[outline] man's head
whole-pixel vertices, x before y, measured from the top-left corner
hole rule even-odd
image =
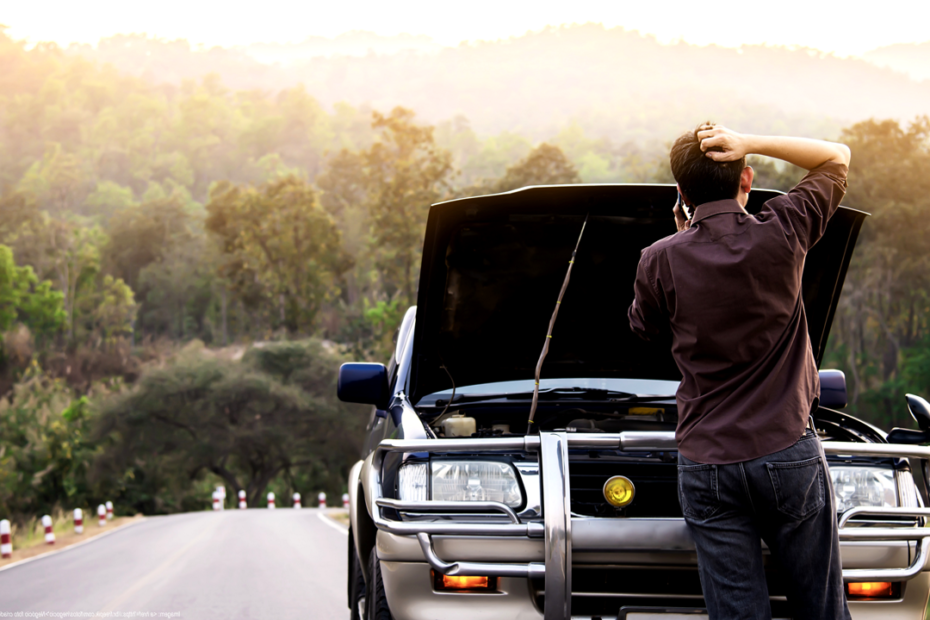
[[[745,158],[736,161],[724,162],[716,162],[709,158],[701,148],[701,142],[697,136],[699,129],[711,123],[704,123],[690,132],[685,133],[676,140],[670,151],[670,161],[672,173],[682,193],[689,204],[695,207],[707,202],[737,198],[740,190],[741,176],[746,165]]]

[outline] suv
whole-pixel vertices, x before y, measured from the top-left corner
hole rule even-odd
[[[414,620],[542,619],[656,619],[706,615],[693,544],[678,504],[675,393],[681,376],[667,347],[641,341],[630,331],[626,317],[641,249],[674,232],[674,185],[580,185],[524,188],[510,193],[456,200],[431,206],[426,229],[417,306],[409,308],[398,332],[396,350],[387,365],[350,363],[340,369],[338,393],[342,400],[373,405],[363,457],[349,473],[350,518],[348,594],[352,618]],[[821,371],[822,392],[813,417],[834,481],[845,580],[853,618],[924,618],[930,587],[930,530],[924,529],[927,470],[930,436],[930,405],[912,395],[907,402],[921,429],[884,431],[839,411],[846,403],[846,380],[840,371]],[[853,248],[867,214],[841,206],[805,263],[803,294],[814,354],[819,366]],[[774,617],[790,616],[777,564],[766,554],[769,593]],[[546,333],[584,221],[584,229],[551,340]],[[533,432],[526,432],[541,347],[551,342],[541,373]],[[747,209],[754,214],[776,191],[753,190]]]

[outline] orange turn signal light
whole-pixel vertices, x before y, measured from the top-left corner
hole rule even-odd
[[[440,591],[491,591],[496,590],[497,577],[481,576],[446,576],[431,570],[433,577],[435,590]]]
[[[847,591],[847,595],[851,597],[876,598],[890,598],[895,596],[894,589],[894,584],[890,582],[851,582],[846,584]]]

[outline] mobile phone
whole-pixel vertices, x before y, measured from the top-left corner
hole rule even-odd
[[[690,221],[692,218],[692,216],[684,202],[680,190],[677,194],[677,204],[686,217],[686,219]]]

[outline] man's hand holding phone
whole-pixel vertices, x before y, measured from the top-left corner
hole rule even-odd
[[[689,229],[691,224],[691,220],[689,214],[687,213],[685,204],[680,193],[678,195],[677,201],[673,209],[673,213],[675,217],[676,225],[679,232]]]

